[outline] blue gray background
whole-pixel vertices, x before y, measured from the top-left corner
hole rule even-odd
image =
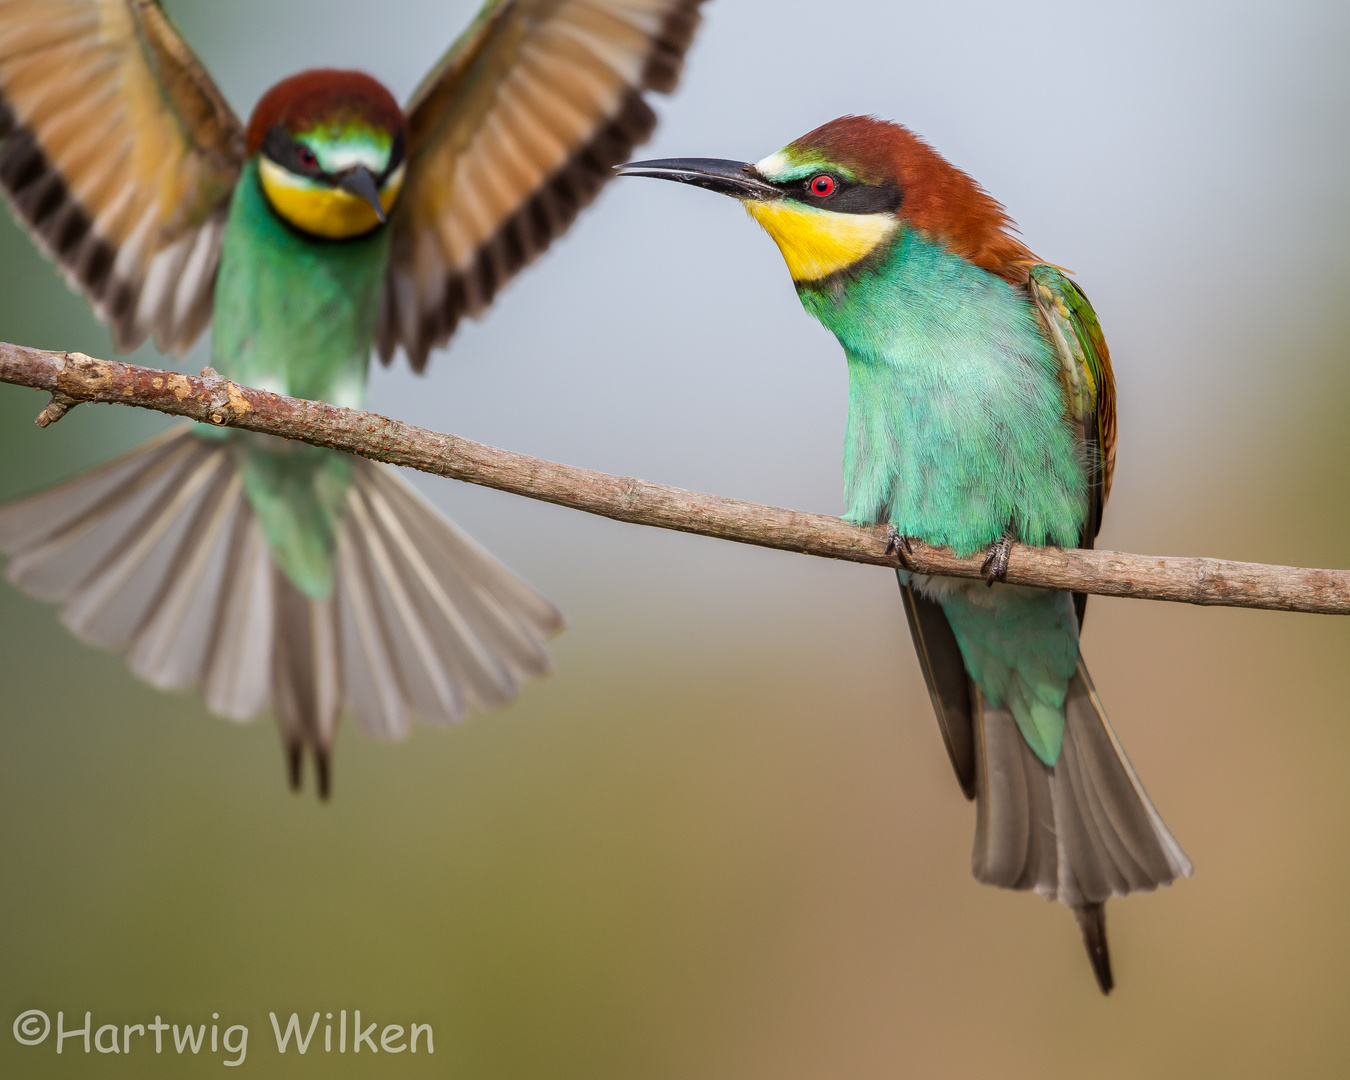
[[[422,490],[569,613],[554,673],[505,711],[389,745],[343,730],[331,806],[288,795],[271,722],[239,728],[208,716],[193,695],[159,695],[64,633],[51,610],[0,586],[0,1072],[14,1076],[186,1076],[218,1072],[222,1055],[101,1057],[18,1047],[7,1026],[26,1007],[93,1015],[95,1024],[224,1019],[252,1027],[248,1070],[270,1076],[863,1078],[905,1076],[1344,1076],[1350,1065],[1347,896],[1350,622],[1318,617],[1094,599],[1083,646],[1114,722],[1152,796],[1198,867],[1194,881],[1111,905],[1117,993],[1099,998],[1069,914],[1036,898],[978,888],[967,872],[974,813],[953,784],[888,573],[611,523],[492,492],[420,477]],[[1120,401],[1120,465],[1100,544],[1124,550],[1350,566],[1348,405],[1350,8],[1336,3],[715,2],[648,155],[760,157],[837,114],[864,111],[907,122],[1006,204],[1035,252],[1077,272],[1112,344]],[[372,377],[371,407],[401,418],[555,460],[781,505],[837,514],[846,375],[837,344],[800,310],[777,251],[733,203],[695,190],[623,180],[417,379],[402,360]],[[167,0],[166,6],[242,116],[274,80],[309,65],[361,66],[405,96],[472,13],[472,3],[423,0]],[[0,499],[37,489],[130,447],[165,424],[147,413],[85,406],[45,433],[31,426],[39,395],[0,386]],[[0,339],[110,356],[109,337],[7,218],[0,225]],[[435,1057],[275,1056],[266,1014],[344,1009],[435,1026]]]

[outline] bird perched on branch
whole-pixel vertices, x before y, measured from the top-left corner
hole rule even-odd
[[[1074,909],[1100,989],[1109,993],[1113,983],[1103,915],[1106,898],[1155,888],[1192,873],[1192,865],[1155,810],[1114,735],[1078,650],[1086,596],[1002,584],[1010,542],[1091,547],[1111,485],[1115,445],[1115,390],[1106,343],[1088,299],[1063,270],[1040,261],[1017,237],[1003,207],[905,127],[868,117],[847,116],[828,123],[754,165],[706,158],[626,163],[618,171],[698,186],[736,198],[777,242],[805,309],[836,335],[846,354],[850,384],[844,461],[847,519],[859,524],[889,523],[902,564],[909,537],[968,556],[987,548],[987,583],[898,572],[909,625],[944,740],[962,789],[978,806],[972,870],[978,881],[1014,889],[1033,889]]]
[[[465,315],[481,315],[502,286],[561,234],[656,122],[645,95],[674,88],[698,21],[699,0],[490,0],[402,109],[376,80],[354,71],[313,70],[283,80],[261,98],[245,128],[155,0],[0,0],[0,183],[15,214],[129,351],[151,334],[161,349],[182,353],[210,326],[212,367],[231,380],[289,395],[360,406],[373,347],[387,364],[400,346],[418,372]],[[182,427],[67,485],[0,509],[0,549],[11,555],[7,576],[31,594],[64,603],[64,622],[86,642],[125,649],[134,672],[161,689],[199,686],[211,711],[244,721],[271,705],[280,725],[294,787],[308,747],[325,796],[338,717],[346,709],[371,734],[401,735],[413,713],[439,723],[512,698],[520,682],[550,667],[544,639],[563,626],[558,611],[452,525],[388,467],[256,434]]]

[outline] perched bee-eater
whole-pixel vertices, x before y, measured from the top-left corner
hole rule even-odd
[[[1111,728],[1078,650],[1086,596],[1002,584],[1010,543],[1092,546],[1111,485],[1115,445],[1115,391],[1106,343],[1087,297],[1063,271],[1038,259],[1016,236],[1003,206],[906,128],[869,117],[848,116],[827,124],[753,165],[707,158],[634,162],[619,171],[691,184],[735,197],[779,245],[804,308],[836,335],[846,354],[850,381],[844,462],[846,518],[858,524],[888,523],[902,562],[910,537],[968,556],[986,548],[988,583],[899,572],[901,591],[918,656],[960,788],[978,805],[972,871],[982,883],[1036,891],[1073,907],[1101,991],[1113,986],[1104,922],[1104,900],[1191,876],[1192,865],[1152,805]]]
[[[182,354],[210,325],[212,366],[226,378],[279,393],[359,407],[373,347],[387,364],[400,345],[418,372],[463,316],[483,314],[499,288],[562,233],[655,123],[645,92],[672,90],[697,25],[699,0],[490,0],[402,109],[382,85],[360,72],[315,69],[283,80],[264,95],[244,127],[155,0],[0,0],[0,183],[15,214],[129,351],[152,333],[160,348]],[[191,426],[176,429],[102,468],[0,511],[0,550],[9,553],[8,578],[35,596],[64,603],[64,622],[85,642],[127,650],[132,670],[158,688],[199,686],[211,711],[243,721],[272,706],[281,730],[295,787],[306,746],[313,752],[318,789],[326,795],[335,729],[344,709],[377,736],[404,733],[412,713],[438,723],[511,699],[521,681],[550,667],[544,639],[563,626],[559,612],[452,525],[388,467],[271,437]]]

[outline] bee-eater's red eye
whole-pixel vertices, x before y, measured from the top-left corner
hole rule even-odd
[[[816,177],[811,181],[810,189],[813,194],[820,197],[824,197],[830,195],[835,189],[836,184],[834,178],[827,174],[823,174]]]
[[[313,151],[309,147],[301,145],[298,156],[301,165],[307,168],[311,168],[317,165],[317,159]]]

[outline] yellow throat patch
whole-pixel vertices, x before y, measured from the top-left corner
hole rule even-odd
[[[846,268],[865,257],[892,236],[898,226],[898,219],[890,213],[860,214],[842,213],[808,206],[786,199],[769,201],[745,200],[742,204],[779,246],[794,281],[803,282],[819,280]]]
[[[263,156],[259,161],[259,173],[266,198],[276,212],[292,225],[310,234],[331,239],[343,239],[361,235],[375,228],[379,221],[372,207],[363,199],[347,191],[318,184],[305,177],[297,176]],[[381,203],[387,215],[397,199],[404,179],[404,166],[400,165],[384,184],[379,193]]]

